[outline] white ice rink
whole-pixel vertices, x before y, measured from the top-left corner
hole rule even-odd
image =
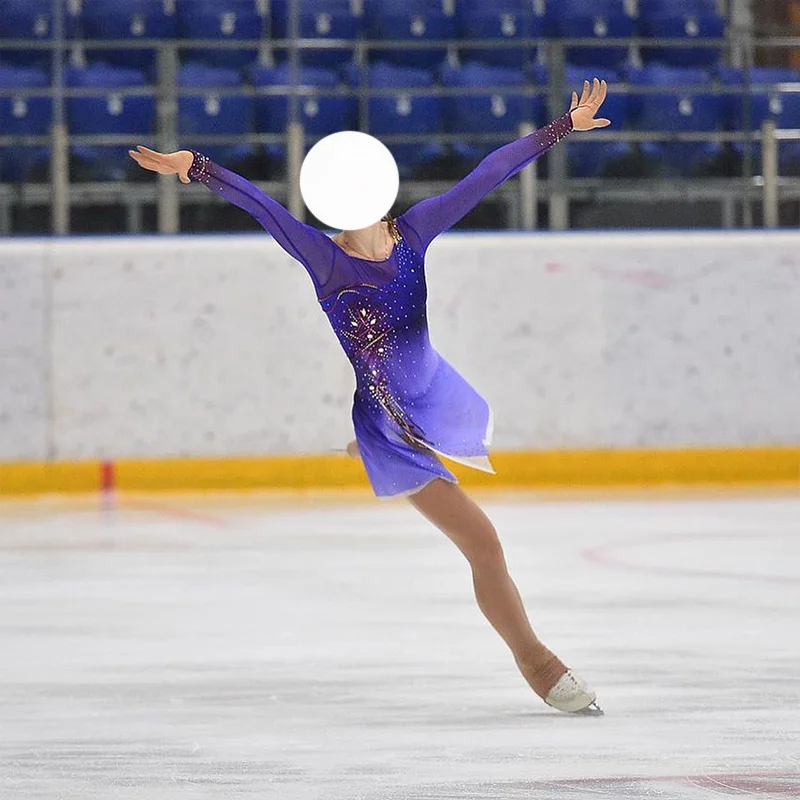
[[[251,798],[357,800],[644,798],[800,797],[800,496],[769,497],[574,499],[492,494],[484,502],[503,539],[510,566],[540,637],[597,689],[604,718],[569,717],[547,708],[525,685],[504,645],[476,608],[467,564],[448,541],[404,503],[315,499],[276,500],[262,496],[123,498],[113,511],[90,499],[11,502],[0,505],[0,799],[94,799]]]

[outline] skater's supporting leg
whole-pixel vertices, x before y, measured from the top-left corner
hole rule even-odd
[[[484,615],[510,648],[521,672],[536,693],[543,698],[567,670],[566,666],[538,640],[532,629],[516,586],[508,573],[502,547],[493,525],[480,508],[456,485],[441,479],[436,479],[408,498],[414,506],[453,541],[470,563],[477,602]]]

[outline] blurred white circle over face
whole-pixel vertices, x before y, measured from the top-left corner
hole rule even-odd
[[[359,230],[380,221],[392,208],[399,190],[399,174],[396,162],[387,147],[374,137],[360,132],[342,131],[325,137],[311,148],[302,165],[300,173],[300,188],[305,204],[311,213],[329,228],[344,230]]]

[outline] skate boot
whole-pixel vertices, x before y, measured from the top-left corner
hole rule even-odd
[[[561,711],[572,713],[577,713],[589,715],[602,715],[604,711],[596,704],[596,693],[587,686],[586,682],[569,669],[550,690],[545,699],[547,704]]]

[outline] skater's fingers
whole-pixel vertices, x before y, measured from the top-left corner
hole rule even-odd
[[[594,109],[598,108],[598,99],[600,91],[600,84],[598,79],[595,77],[592,81],[591,88],[587,101],[587,105]]]
[[[578,97],[577,93],[573,90],[570,108],[569,110],[571,111],[576,109],[578,105]]]
[[[135,151],[129,151],[131,157],[140,162],[149,163],[158,163],[153,159],[148,156],[142,154]]]
[[[137,146],[137,150],[130,150],[128,151],[132,158],[136,159],[138,161],[143,161],[154,162],[157,160],[152,156],[150,151],[142,151],[140,146]]]
[[[163,175],[180,174],[172,158],[139,146],[140,152],[129,151],[131,156],[141,167],[158,173]],[[182,171],[181,178],[182,182],[186,183],[190,182],[187,174],[188,166]]]
[[[604,82],[601,82],[594,78],[594,83],[588,105],[596,112],[602,103],[605,96],[603,85]]]
[[[606,127],[612,124],[609,119],[601,118],[598,119],[594,120],[595,124],[595,127]]]
[[[135,153],[131,153],[131,156],[136,163],[141,167],[153,171],[158,171],[162,168],[161,165],[151,159],[144,158]]]
[[[138,153],[134,151],[128,151],[131,158],[139,165],[146,168],[150,168],[148,160],[144,158]]]
[[[143,160],[136,160],[140,167],[147,170],[155,172],[162,175],[171,175],[176,173],[175,169],[163,164],[142,159]]]
[[[590,85],[588,80],[585,79],[582,93],[579,101],[579,105],[585,105],[587,102],[590,95]]]
[[[604,79],[600,84],[599,95],[597,101],[596,101],[598,109],[606,99],[608,87],[607,83]]]
[[[153,158],[163,158],[165,155],[157,151],[152,150],[146,147],[141,145],[137,145],[137,150],[141,153],[145,155],[149,156]]]

